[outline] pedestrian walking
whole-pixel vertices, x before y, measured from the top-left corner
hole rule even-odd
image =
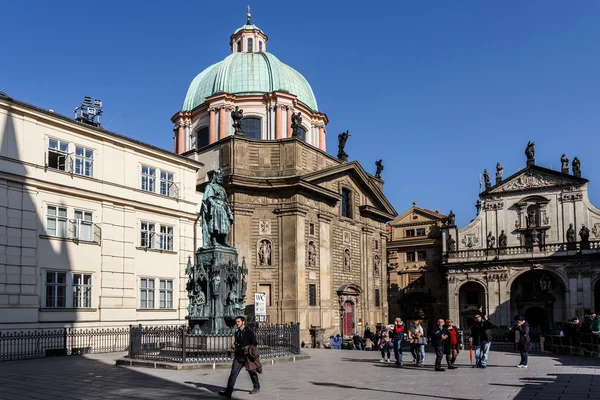
[[[389,328],[386,326],[382,328],[382,329],[379,341],[379,346],[381,353],[382,357],[380,362],[391,362],[390,355],[391,357],[391,341]]]
[[[475,348],[475,354],[476,364],[472,367],[482,368],[486,368],[488,361],[488,354],[490,350],[492,338],[492,334],[491,330],[495,328],[495,325],[490,322],[486,316],[476,315],[474,324],[471,328],[471,337],[473,341],[473,345]]]
[[[518,348],[520,352],[521,356],[521,360],[517,367],[520,368],[528,368],[528,352],[531,351],[532,345],[530,334],[530,326],[524,319],[521,315],[515,316],[515,320],[517,324],[514,329],[520,333],[520,341],[518,344]]]
[[[444,353],[444,341],[448,338],[447,331],[444,326],[444,320],[440,318],[437,322],[437,326],[434,329],[431,338],[431,342],[434,349],[436,355],[435,366],[435,371],[446,371],[441,366],[442,361]]]
[[[424,359],[424,355],[425,353],[424,348],[426,343],[426,339],[422,325],[422,320],[415,320],[408,333],[411,349],[411,353],[413,357],[413,363],[417,366],[422,366]]]
[[[459,353],[462,348],[462,338],[454,324],[452,320],[448,319],[445,326],[448,336],[444,343],[444,351],[446,355],[446,359],[448,367],[448,369],[456,369],[455,362]]]
[[[218,392],[219,395],[227,398],[231,398],[237,378],[241,370],[246,364],[248,360],[248,352],[250,352],[250,347],[256,348],[257,342],[254,332],[245,325],[245,317],[239,316],[234,320],[238,329],[235,335],[234,343],[231,346],[234,351],[234,357],[231,370],[226,389]],[[256,394],[260,392],[260,385],[258,376],[258,372],[262,369],[257,370],[248,370],[253,386],[253,388],[250,394]]]
[[[404,337],[405,330],[405,326],[401,319],[396,317],[393,329],[393,343],[394,355],[396,360],[395,364],[401,366],[403,365],[402,361],[402,344]]]

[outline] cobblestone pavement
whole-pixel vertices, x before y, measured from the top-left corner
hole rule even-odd
[[[234,398],[243,399],[343,399],[448,399],[465,400],[530,399],[539,400],[600,399],[600,359],[541,355],[530,357],[529,369],[515,368],[519,358],[517,354],[492,352],[487,370],[470,369],[467,351],[460,354],[455,371],[434,372],[431,366],[434,355],[427,353],[426,367],[420,369],[409,364],[399,368],[392,363],[379,363],[379,353],[354,351],[307,350],[313,359],[291,363],[265,366],[261,379],[261,393],[255,396],[247,394],[251,387],[250,379],[244,370],[240,375]],[[157,370],[114,366],[115,354],[80,356],[0,363],[0,399],[18,400],[23,399],[213,399],[220,397],[214,395],[227,380],[229,370]],[[405,359],[410,358],[405,352]]]

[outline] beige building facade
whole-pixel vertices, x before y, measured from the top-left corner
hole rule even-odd
[[[480,210],[476,218],[465,227],[456,228],[452,212],[442,229],[448,300],[450,317],[464,325],[469,325],[475,314],[486,313],[496,325],[510,325],[516,313],[523,315],[532,327],[541,331],[548,331],[576,316],[582,317],[600,307],[600,210],[591,203],[588,196],[588,180],[582,177],[579,160],[575,158],[570,170],[568,156],[562,155],[560,172],[535,165],[534,150],[529,148],[527,166],[506,179],[502,178],[503,169],[498,163],[496,183],[492,184],[488,174],[485,190],[480,194],[478,204]]]
[[[393,322],[393,318],[400,317],[408,321],[419,319],[424,320],[424,326],[432,326],[438,318],[447,316],[447,297],[442,268],[442,242],[441,230],[442,222],[446,216],[437,211],[433,211],[417,207],[415,202],[412,207],[388,224],[387,249],[389,318],[387,322]]]
[[[226,188],[234,213],[234,231],[231,239],[241,256],[245,256],[249,271],[248,280],[249,304],[253,302],[253,292],[267,293],[267,313],[271,323],[300,322],[303,341],[309,343],[309,327],[316,326],[324,328],[326,336],[338,332],[347,337],[362,330],[366,322],[371,325],[387,321],[387,294],[383,258],[385,254],[385,223],[396,213],[383,194],[383,182],[366,173],[357,162],[342,162],[299,139],[284,139],[277,141],[257,141],[238,136],[231,136],[210,146],[186,155],[206,165],[206,171],[222,169]],[[199,189],[208,181],[208,177],[200,177]]]
[[[197,173],[201,166],[198,162],[16,100],[2,93],[0,102],[0,328],[29,328],[65,326],[113,326],[133,324],[181,323],[185,319],[187,302],[185,265],[197,246],[196,221],[202,194],[196,191]]]

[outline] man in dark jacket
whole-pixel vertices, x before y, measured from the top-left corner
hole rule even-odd
[[[245,366],[246,357],[244,350],[245,347],[250,345],[257,346],[257,341],[253,331],[245,326],[245,317],[240,316],[235,319],[238,330],[235,335],[235,339],[231,349],[234,349],[234,358],[231,371],[226,389],[218,392],[218,394],[227,398],[231,398],[234,387],[238,376],[241,370]],[[257,394],[260,390],[260,386],[257,372],[249,372],[249,374],[253,385],[253,389],[249,394]]]
[[[436,325],[432,331],[431,338],[431,343],[434,348],[436,356],[435,365],[435,371],[446,371],[441,366],[442,361],[444,353],[444,341],[447,339],[448,335],[447,331],[444,326],[444,319],[439,319]]]
[[[396,318],[392,334],[393,334],[393,347],[394,353],[396,360],[395,365],[403,365],[402,361],[402,342],[404,338],[405,326],[400,318]]]
[[[492,340],[492,334],[491,330],[496,327],[488,320],[487,316],[476,315],[474,324],[471,328],[471,336],[475,350],[476,360],[476,364],[472,367],[482,368],[486,368],[488,360],[488,355]]]

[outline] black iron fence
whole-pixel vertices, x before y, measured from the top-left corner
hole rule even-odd
[[[66,328],[39,330],[37,329],[0,331],[0,361],[20,360],[58,356],[76,355],[92,353],[105,353],[127,351],[129,347],[129,336],[130,330],[127,326],[122,328]]]
[[[130,334],[129,357],[135,359],[169,362],[184,363],[213,362],[227,362],[232,360],[234,354],[231,348],[234,338],[233,331],[210,334],[193,334],[187,326],[167,326],[147,327],[141,326],[131,326]],[[258,344],[258,349],[263,359],[282,357],[300,353],[300,329],[299,324],[277,325],[258,324],[249,326],[255,333]]]
[[[509,334],[508,328],[503,328],[501,327],[496,329],[492,330],[492,340],[491,349],[492,351],[511,352],[519,352],[513,336]],[[532,330],[530,333],[530,337],[532,341],[532,350],[529,352],[536,353],[540,353],[540,333]],[[462,332],[463,338],[464,349],[468,351],[469,347],[470,330],[467,329]]]

